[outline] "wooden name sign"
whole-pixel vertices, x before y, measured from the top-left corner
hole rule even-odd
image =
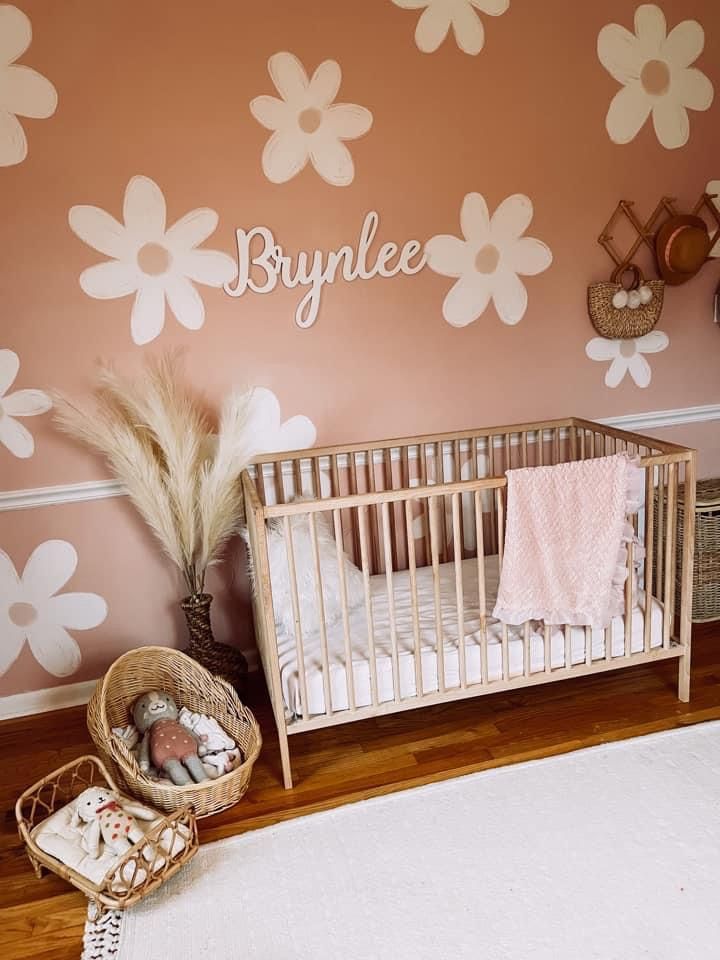
[[[240,228],[236,230],[238,274],[234,281],[224,284],[224,291],[231,297],[241,297],[247,290],[259,294],[270,293],[279,282],[287,288],[303,287],[308,289],[298,304],[295,314],[296,324],[302,328],[310,328],[317,319],[324,285],[333,283],[340,274],[345,281],[367,280],[377,276],[390,279],[400,273],[411,276],[421,271],[426,263],[423,243],[417,240],[408,240],[400,247],[394,242],[384,242],[371,262],[369,252],[379,226],[379,214],[371,210],[364,218],[356,247],[345,245],[336,250],[327,252],[316,250],[311,254],[301,250],[295,259],[286,255],[269,228],[258,226],[246,231]],[[263,243],[260,252],[253,256],[251,247],[256,237]],[[260,270],[260,283],[251,274],[257,275]]]

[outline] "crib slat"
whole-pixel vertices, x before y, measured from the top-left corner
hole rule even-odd
[[[474,494],[476,529],[476,546],[478,581],[478,589],[480,624],[481,683],[485,684],[489,683],[488,669],[486,591],[483,516],[481,494],[477,489]]]
[[[674,544],[676,520],[677,463],[669,463],[668,468],[668,491],[666,515],[666,533],[665,556],[664,587],[663,648],[669,649],[672,626],[672,614],[675,572],[673,568],[674,564]]]
[[[663,598],[664,575],[665,527],[664,523],[666,490],[666,465],[658,465],[657,510],[657,544],[655,578],[655,591],[658,598]]]
[[[274,483],[276,503],[281,505],[285,502],[283,482],[282,471],[282,465],[281,461],[275,461],[273,465]]]
[[[464,598],[462,568],[462,551],[458,559],[458,545],[461,534],[460,509],[460,494],[455,492],[452,496],[452,512],[454,551],[454,563],[456,594],[456,604],[458,628],[458,660],[460,687],[465,690],[467,683],[465,637]]]
[[[553,463],[556,464],[560,463],[560,433],[559,428],[553,428],[551,432],[552,436],[553,456]]]
[[[341,609],[344,638],[346,684],[349,709],[354,712],[356,705],[353,660],[351,642],[346,580],[344,547],[341,514],[340,509],[333,509],[334,532],[336,544],[336,551],[340,589]]]
[[[294,551],[294,546],[289,517],[285,516],[283,520],[284,539],[287,546],[286,550],[291,591],[291,598],[295,630],[296,651],[297,663],[300,686],[302,717],[308,719],[308,708],[307,685],[301,622],[297,582],[297,575]]]
[[[370,529],[370,543],[372,554],[372,568],[373,572],[380,572],[380,555],[378,539],[378,519],[377,506],[373,504],[371,507],[372,527]],[[374,454],[374,449],[369,449],[366,454],[367,460],[368,482],[368,488],[370,492],[375,493],[377,488],[375,471]]]
[[[449,533],[447,525],[448,516],[447,518],[446,499],[442,495],[442,508],[438,516],[441,537],[439,546],[440,550],[440,555],[443,563],[448,562],[448,549]],[[435,483],[444,483],[448,481],[445,475],[445,464],[443,442],[439,440],[435,445]]]
[[[592,664],[592,628],[586,625],[584,628],[585,636],[585,662],[588,666]]]
[[[524,468],[528,466],[528,433],[525,429],[520,435],[521,439],[521,466]]]
[[[544,623],[544,672],[548,674],[552,672],[551,641],[550,625]]]
[[[633,612],[633,576],[634,554],[634,545],[632,541],[627,544],[627,577],[625,585],[625,605],[624,628],[624,636],[625,656],[630,657],[632,653],[632,634]]]
[[[387,511],[389,521],[390,549],[390,553],[393,569],[399,569],[395,516],[395,504],[392,505],[383,503],[383,515]],[[394,490],[392,458],[392,448],[386,447],[383,452],[383,476],[384,490]],[[387,548],[384,553],[387,565]]]
[[[541,426],[536,432],[537,458],[537,465],[542,466],[544,465],[544,430]]]
[[[333,712],[332,703],[326,623],[323,598],[322,579],[316,528],[316,513],[310,513],[309,519],[311,546],[313,557],[316,594],[316,601],[318,613],[322,663],[323,669],[323,683],[325,702],[325,711],[328,716]]]
[[[299,497],[303,495],[302,484],[302,462],[300,458],[293,461],[294,491],[293,490],[295,497]]]
[[[386,501],[382,501],[381,507],[386,583],[388,598],[388,607],[390,623],[391,643],[391,652],[394,698],[395,702],[402,700],[400,688],[399,665],[395,602],[393,579],[393,566],[391,540],[390,504]]]
[[[605,661],[611,661],[613,654],[612,647],[613,635],[611,626],[607,626],[604,631],[605,645]]]
[[[429,522],[428,507],[428,502],[424,498],[420,503],[422,512],[421,512],[423,535],[424,563],[426,564],[430,561],[430,556]],[[427,459],[427,444],[421,444],[420,453],[420,482],[421,486],[426,486],[428,474]]]
[[[430,524],[431,558],[432,565],[436,636],[436,651],[438,682],[438,688],[441,693],[445,692],[444,636],[443,629],[440,584],[438,546],[438,508],[436,496],[430,496],[429,501]]]
[[[654,538],[655,534],[654,525],[655,516],[654,499],[654,467],[648,467],[646,471],[645,496],[645,528],[644,545],[645,549],[644,582],[645,599],[644,610],[643,644],[645,654],[651,651],[651,631],[652,621]]]
[[[358,510],[361,567],[363,576],[365,605],[368,639],[369,672],[372,702],[373,706],[378,706],[378,691],[377,668],[374,634],[374,626],[369,567],[368,532],[368,506],[360,506]]]
[[[359,512],[355,509],[351,509],[350,513],[351,525],[351,532],[353,544],[353,560],[357,562],[359,555]],[[349,491],[352,496],[358,493],[356,453],[352,450],[348,455]]]
[[[504,499],[504,491],[499,487],[496,492],[498,539],[498,557],[499,571],[502,571],[504,548],[505,520]],[[508,628],[507,624],[503,622],[501,627],[502,678],[506,681],[509,677],[509,647]]]
[[[524,649],[523,654],[523,673],[525,677],[529,677],[531,673],[531,645],[530,622],[526,620],[523,626],[523,645]]]
[[[494,501],[492,500],[490,514],[490,536],[491,550],[497,550],[496,518]],[[487,438],[488,450],[489,476],[495,477],[495,451],[494,436],[490,434]]]
[[[512,468],[512,460],[511,437],[511,433],[505,433],[504,438],[504,467],[506,471]]]
[[[571,669],[572,665],[572,655],[571,632],[571,626],[568,624],[564,624],[564,653],[565,669]]]
[[[314,499],[322,499],[322,488],[319,461],[319,457],[316,456],[312,458],[312,464],[314,487]]]
[[[422,654],[420,638],[418,598],[417,589],[415,544],[412,526],[412,502],[408,498],[405,502],[405,524],[411,598],[413,628],[416,696],[422,696],[424,692],[422,676]]]

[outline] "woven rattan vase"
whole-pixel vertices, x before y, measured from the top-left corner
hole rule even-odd
[[[214,639],[211,622],[210,607],[213,599],[210,594],[200,593],[187,596],[180,603],[187,622],[190,642],[185,652],[211,673],[228,681],[242,695],[245,691],[248,668],[247,660],[239,650],[226,644],[220,643]]]

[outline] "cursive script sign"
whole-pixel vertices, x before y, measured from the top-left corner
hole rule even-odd
[[[298,304],[295,314],[296,324],[302,328],[310,328],[317,319],[324,285],[335,281],[340,274],[345,281],[366,280],[377,276],[391,278],[400,273],[410,276],[418,273],[425,266],[426,260],[422,242],[410,239],[400,247],[395,242],[387,242],[381,245],[374,258],[370,261],[370,249],[378,229],[379,217],[377,212],[371,211],[365,216],[360,232],[356,250],[348,244],[327,253],[316,249],[312,254],[300,250],[295,260],[286,255],[269,228],[260,225],[248,231],[238,228],[236,232],[238,269],[237,279],[230,283],[225,283],[223,289],[229,296],[240,297],[248,290],[260,294],[270,293],[279,282],[287,288],[308,287],[307,291]],[[257,237],[263,246],[256,255],[252,255],[251,246]],[[253,267],[257,276],[260,271],[260,283],[253,279]]]

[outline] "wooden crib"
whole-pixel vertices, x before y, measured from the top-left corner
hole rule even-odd
[[[695,477],[695,451],[578,418],[557,420],[260,456],[243,476],[249,544],[255,570],[254,613],[257,641],[278,730],[285,787],[292,787],[289,737],[309,730],[398,711],[677,657],[679,699],[689,700]],[[492,620],[493,593],[502,563],[507,469],[598,457],[623,451],[638,456],[646,474],[644,504],[632,521],[645,555],[640,563],[629,548],[624,614],[605,629],[529,622],[514,628]],[[270,528],[284,535],[294,631],[278,630],[273,604],[268,539]],[[299,571],[293,546],[299,517],[304,518],[311,548],[310,571],[316,589],[318,628],[303,637],[298,590]],[[318,533],[320,522],[329,523],[335,541],[340,610],[335,618],[325,617],[326,597]],[[350,607],[344,553],[362,573],[363,602]],[[685,484],[681,556],[678,547],[678,484]]]

